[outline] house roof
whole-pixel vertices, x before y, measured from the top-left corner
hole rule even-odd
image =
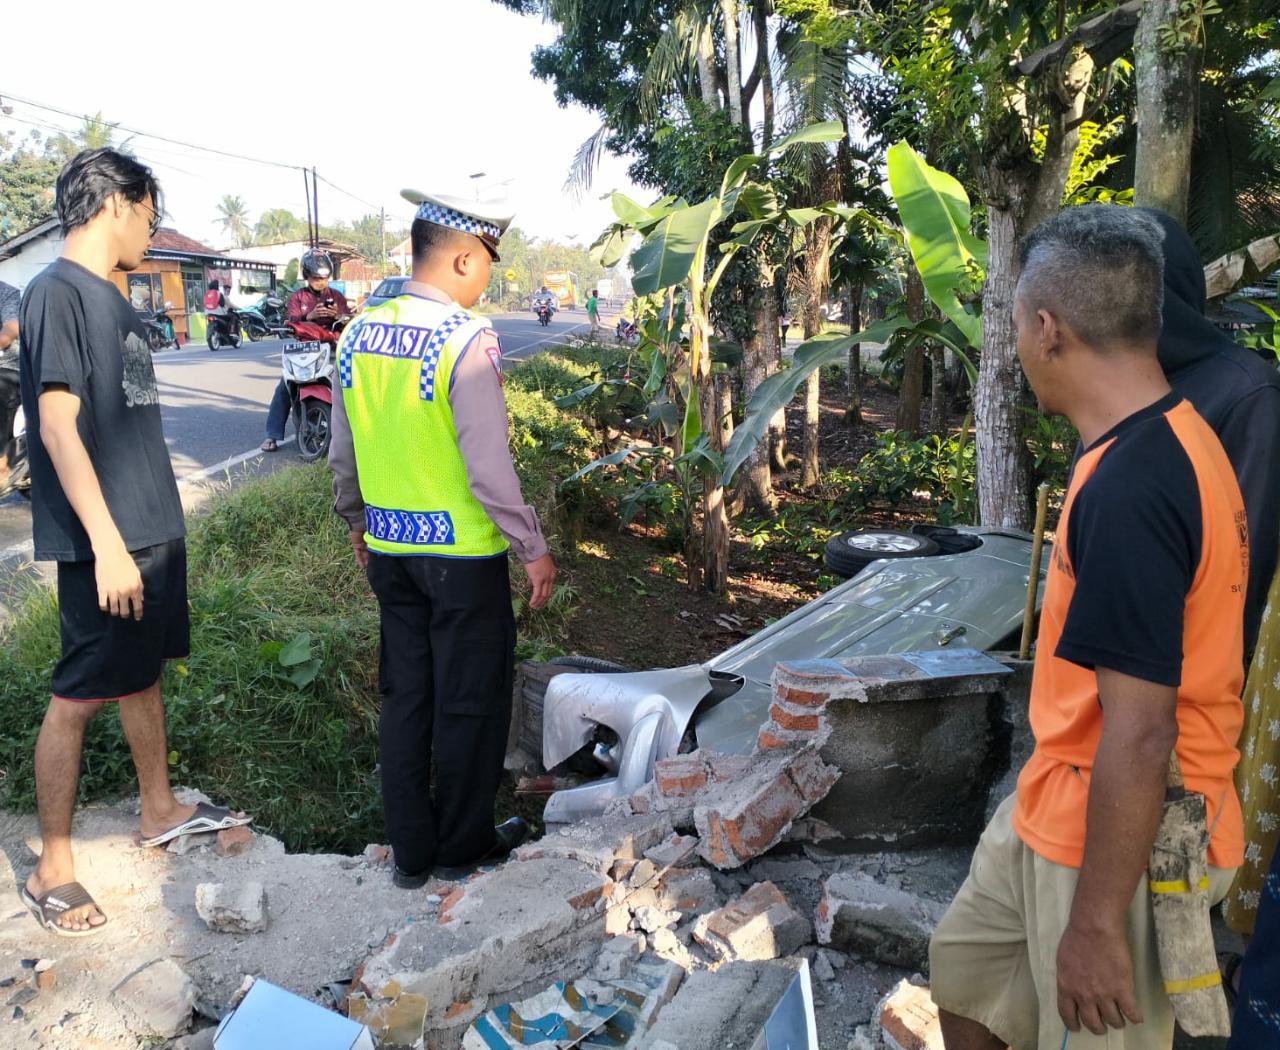
[[[151,239],[151,251],[168,251],[207,256],[219,256],[223,254],[171,228],[161,227]]]
[[[55,230],[59,224],[56,217],[51,217],[27,229],[0,243],[0,259],[10,258],[19,253],[26,244]]]

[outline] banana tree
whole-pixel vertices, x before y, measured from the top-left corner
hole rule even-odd
[[[766,177],[751,179],[772,158],[799,144],[834,142],[844,137],[841,124],[831,121],[805,127],[772,143],[762,153],[740,156],[725,170],[719,192],[692,206],[683,199],[665,197],[647,208],[619,193],[612,196],[616,219],[593,245],[593,256],[608,268],[620,262],[634,236],[643,238],[631,258],[633,288],[641,296],[665,291],[672,303],[676,287],[686,288],[689,335],[687,355],[679,342],[669,345],[668,373],[680,377],[677,387],[684,414],[675,451],[676,461],[694,460],[703,476],[702,569],[692,559],[688,567],[690,587],[701,584],[714,593],[724,593],[728,582],[729,522],[719,475],[724,433],[712,383],[712,330],[709,307],[719,282],[736,253],[749,245],[763,228],[780,223],[802,228],[823,213],[820,209],[787,209]],[[718,259],[712,249],[712,231],[737,213],[743,218],[731,228],[731,237],[718,246]],[[686,522],[692,535],[692,507],[686,508]]]
[[[915,324],[903,316],[890,317],[849,336],[825,334],[806,341],[797,350],[790,368],[767,379],[748,403],[745,416],[725,450],[721,483],[727,485],[766,432],[770,417],[791,402],[803,381],[815,370],[840,360],[856,342],[886,343],[901,333],[905,340],[932,340],[954,351],[973,383],[978,376],[972,353],[981,345],[981,319],[977,309],[976,289],[980,287],[987,256],[987,245],[970,232],[970,203],[959,181],[927,164],[906,142],[900,142],[888,150],[889,182],[906,238],[929,298],[943,313],[948,321],[926,320]],[[905,235],[865,213],[856,215],[897,240]],[[856,217],[851,211],[836,208],[835,213],[847,219]]]

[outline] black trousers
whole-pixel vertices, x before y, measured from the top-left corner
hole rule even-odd
[[[494,801],[501,778],[511,715],[515,635],[507,557],[460,559],[421,556],[399,557],[370,553],[368,577],[381,609],[380,686],[381,690],[380,751],[386,827],[397,867],[414,875],[436,864],[462,865],[486,853],[494,844]],[[429,786],[433,753],[436,767],[434,799]]]

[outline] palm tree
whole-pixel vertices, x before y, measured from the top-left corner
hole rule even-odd
[[[220,224],[223,230],[231,235],[236,247],[247,247],[251,242],[248,220],[248,205],[238,196],[225,195],[218,206]]]
[[[283,242],[296,238],[301,234],[303,223],[288,209],[276,208],[263,212],[255,227],[255,244],[270,244]]]
[[[91,117],[86,115],[83,119],[81,127],[73,135],[59,134],[51,140],[50,144],[57,152],[64,163],[82,151],[101,148],[112,148],[127,154],[132,153],[131,138],[119,143],[115,142],[115,134],[118,124],[107,122],[100,111]]]

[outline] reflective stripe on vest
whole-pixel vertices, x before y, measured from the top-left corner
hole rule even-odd
[[[489,326],[487,321],[453,305],[407,294],[367,310],[344,334],[337,351],[340,391],[353,436],[360,487],[366,504],[366,542],[370,549],[384,554],[489,557],[503,553],[509,545],[470,490],[448,396],[456,366],[470,342]]]

